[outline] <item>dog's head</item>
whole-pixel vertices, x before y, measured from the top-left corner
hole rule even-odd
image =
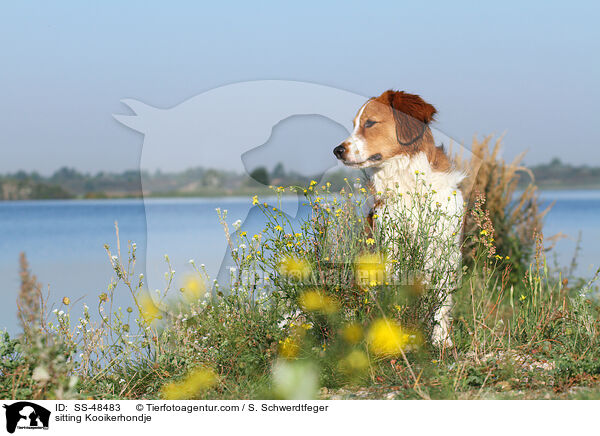
[[[378,97],[369,99],[359,110],[354,120],[354,129],[351,135],[341,144],[334,148],[334,155],[346,165],[360,168],[377,166],[392,157],[404,154],[410,155],[422,152],[429,154],[435,148],[429,124],[433,119],[437,111],[432,105],[424,101],[420,96],[399,91],[388,90]]]

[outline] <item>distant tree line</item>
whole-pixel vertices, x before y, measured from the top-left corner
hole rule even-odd
[[[565,163],[558,158],[554,158],[548,163],[531,166],[530,169],[533,173],[535,178],[535,182],[539,187],[548,189],[555,188],[595,188],[600,189],[600,167],[594,167],[586,165],[577,166]],[[521,179],[522,183],[528,181],[528,177],[524,174]]]
[[[0,175],[0,200],[47,199],[141,197],[142,193],[151,196],[173,196],[244,195],[267,190],[267,185],[287,186],[294,185],[303,186],[309,183],[311,179],[321,179],[321,173],[309,176],[285,168],[282,163],[278,163],[271,171],[265,166],[260,166],[251,170],[249,175],[231,171],[198,167],[179,172],[145,171],[129,170],[118,173],[101,171],[95,174],[83,173],[68,167],[61,168],[49,176],[43,176],[36,172],[19,171],[11,174]],[[556,158],[548,163],[530,167],[539,188],[600,188],[600,167],[567,165]],[[359,171],[344,168],[327,173],[327,180],[332,183],[332,189],[339,189],[347,182],[343,179],[363,176]],[[524,172],[520,180],[521,184],[529,183],[530,177]]]

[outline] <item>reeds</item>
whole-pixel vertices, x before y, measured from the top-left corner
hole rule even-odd
[[[21,282],[20,289],[17,300],[18,316],[19,321],[23,330],[27,335],[41,326],[43,315],[42,310],[43,302],[41,289],[41,285],[37,280],[36,276],[31,273],[26,254],[22,252],[19,259],[20,269],[20,278]]]
[[[511,162],[507,162],[499,156],[502,146],[502,137],[497,138],[492,146],[492,136],[487,136],[480,140],[473,138],[471,150],[471,158],[467,160],[461,154],[455,157],[456,166],[468,175],[462,184],[463,195],[471,207],[479,194],[485,198],[484,210],[488,213],[495,232],[495,247],[500,256],[509,258],[514,274],[524,274],[534,252],[535,241],[534,234],[542,232],[543,218],[552,206],[542,210],[533,173],[521,164],[525,153],[521,153]],[[473,260],[473,244],[468,238],[478,229],[471,214],[465,217],[464,233],[466,237],[462,255],[468,263]],[[519,189],[522,174],[530,178],[523,191]]]

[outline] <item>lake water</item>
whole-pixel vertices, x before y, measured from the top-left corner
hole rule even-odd
[[[49,303],[57,306],[63,296],[70,296],[76,315],[85,301],[91,308],[98,303],[98,294],[105,292],[113,273],[103,246],[107,243],[116,250],[114,222],[118,221],[123,252],[128,240],[136,242],[138,251],[138,273],[144,273],[152,290],[164,286],[165,259],[163,254],[168,254],[179,278],[192,270],[187,260],[194,258],[197,264],[204,263],[213,278],[218,275],[226,250],[226,242],[214,208],[227,209],[229,224],[238,219],[244,222],[243,227],[250,235],[263,227],[256,209],[246,218],[252,207],[248,198],[219,198],[214,199],[171,199],[55,201],[0,202],[0,328],[15,334],[19,329],[15,303],[19,288],[18,258],[20,252],[26,252],[32,270],[44,287],[44,293],[49,292]],[[561,232],[568,236],[560,240],[551,255],[561,266],[570,263],[580,230],[582,237],[578,273],[589,277],[600,262],[600,191],[542,191],[543,202],[557,201],[545,220],[544,231],[546,237]],[[282,205],[282,209],[294,216],[299,210],[296,198],[287,198]],[[118,289],[116,303],[125,306],[131,303],[124,289]]]

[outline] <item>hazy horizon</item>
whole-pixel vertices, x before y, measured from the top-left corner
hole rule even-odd
[[[61,169],[66,168],[74,170],[80,173],[93,176],[99,173],[104,173],[108,174],[113,173],[118,174],[130,171],[145,171],[145,169],[137,168],[133,167],[120,170],[109,169],[87,170],[82,170],[76,167],[64,165],[45,172],[25,169],[17,169],[9,171],[0,172],[0,176],[14,174],[23,171],[30,174],[35,172],[43,177],[49,177]],[[163,170],[159,168],[152,171],[152,174],[159,172],[166,174],[173,173],[179,173],[200,168],[208,170],[215,169],[225,171],[231,171],[235,172],[235,169],[229,168],[220,168],[198,165],[200,166],[191,166],[181,170],[173,171]],[[580,167],[599,167],[600,163],[595,165],[586,163],[576,164],[569,162],[559,158],[561,163],[565,165],[570,165]],[[549,164],[557,157],[552,157],[544,161],[532,164],[525,162],[522,164],[527,167],[539,165]],[[252,168],[254,169],[263,166],[271,172],[278,163],[271,164],[259,165]],[[351,171],[352,169],[341,164],[334,169]],[[294,169],[284,164],[284,169],[293,171]]]

